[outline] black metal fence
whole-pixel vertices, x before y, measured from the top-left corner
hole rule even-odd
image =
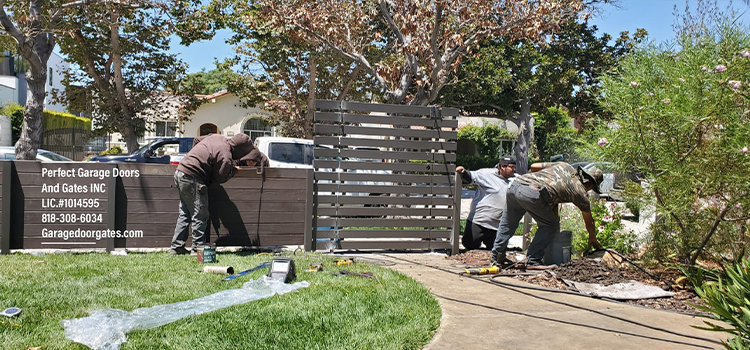
[[[87,156],[87,144],[91,136],[91,131],[83,129],[73,128],[61,128],[44,131],[42,133],[41,147],[40,148],[57,153],[76,161],[81,161]]]
[[[353,249],[398,249],[429,250],[444,249],[453,253],[458,253],[458,240],[461,187],[455,172],[458,109],[429,106],[413,106],[374,104],[340,101],[316,101],[315,126],[313,235],[318,250]]]

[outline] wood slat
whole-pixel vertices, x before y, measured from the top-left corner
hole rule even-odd
[[[317,227],[402,227],[423,227],[427,228],[448,227],[452,226],[452,220],[444,219],[434,219],[430,220],[416,219],[404,219],[382,218],[317,218]]]
[[[314,133],[338,135],[365,135],[389,137],[410,137],[434,139],[457,140],[457,131],[431,130],[408,129],[390,128],[366,127],[344,125],[314,125]]]
[[[359,239],[364,238],[420,238],[450,238],[451,230],[346,230],[326,230],[322,229],[317,231],[317,239],[331,239],[340,238],[338,239],[355,238]]]
[[[390,148],[400,148],[412,150],[436,150],[457,151],[457,141],[422,141],[400,140],[373,138],[359,138],[331,136],[314,136],[314,143],[317,145],[323,145],[355,147],[367,147]]]
[[[369,216],[373,217],[380,216],[391,216],[396,215],[400,217],[429,216],[438,216],[449,217],[453,215],[453,209],[425,208],[402,208],[380,207],[335,207],[329,208],[321,206],[314,210],[314,214],[321,216],[340,217],[364,217]]]
[[[334,112],[316,112],[314,118],[316,122],[360,123],[367,124],[402,125],[416,125],[431,128],[458,128],[458,120],[453,118],[449,119],[436,119],[417,117],[410,117],[387,115],[389,116],[342,113]]]
[[[346,101],[321,100],[315,100],[315,109],[343,110],[367,112],[378,112],[400,114],[430,115],[435,110],[439,109],[442,115],[447,116],[457,116],[460,110],[456,108],[452,108],[424,106],[397,105],[370,103]]]
[[[355,204],[364,205],[421,205],[453,205],[453,198],[432,196],[420,197],[407,197],[385,196],[363,196],[345,195],[341,196],[331,195],[319,195],[317,201],[320,205],[327,204],[334,204],[338,203],[342,205],[351,205]]]
[[[402,249],[407,250],[419,250],[442,249],[450,249],[450,242],[438,241],[388,241],[384,240],[362,241],[343,240],[343,241],[331,243],[320,241],[316,241],[316,250],[330,250],[333,246],[333,249],[354,250],[380,250],[389,249],[398,250]]]
[[[388,186],[370,185],[339,184],[331,183],[316,183],[315,188],[318,193],[332,192],[355,193],[360,193],[397,194],[453,194],[453,186],[434,186],[430,187],[426,186],[402,186],[392,185]]]
[[[357,182],[377,182],[383,185],[389,185],[399,183],[432,184],[448,184],[455,180],[449,175],[440,176],[424,175],[381,174],[344,172],[343,173],[335,172],[315,172],[315,179],[321,181],[327,180],[332,181]]]

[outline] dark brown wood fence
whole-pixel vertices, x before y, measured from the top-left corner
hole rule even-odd
[[[455,172],[458,109],[449,108],[372,104],[341,101],[316,101],[315,126],[315,141],[314,236],[317,250],[354,249],[402,249],[425,250],[445,249],[453,253],[458,252],[459,211],[461,187]]]
[[[0,168],[0,200],[2,204],[0,215],[0,250],[5,253],[12,249],[62,248],[167,248],[170,244],[178,215],[179,197],[173,178],[175,165],[86,163],[43,163],[32,161],[3,161]],[[306,249],[311,249],[312,203],[312,171],[303,169],[266,169],[262,175],[253,168],[247,168],[223,185],[213,185],[209,190],[210,240],[220,246],[252,246],[305,245]],[[101,178],[80,176],[79,171],[109,171],[109,175]],[[96,237],[107,231],[125,233],[119,237]],[[113,176],[115,171],[128,175]],[[60,171],[50,176],[50,171]],[[68,238],[56,236],[63,233]]]

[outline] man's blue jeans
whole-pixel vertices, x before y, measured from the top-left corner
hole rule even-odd
[[[192,245],[192,251],[197,250],[197,246],[207,243],[206,230],[209,216],[207,186],[199,179],[189,175],[185,174],[178,170],[175,173],[174,178],[179,190],[180,199],[179,214],[171,246],[173,250],[177,248],[184,247],[191,227],[193,240]]]
[[[535,236],[528,249],[526,265],[541,265],[545,250],[553,238],[560,230],[558,206],[552,199],[546,189],[541,189],[515,182],[509,188],[506,195],[506,207],[501,218],[495,242],[492,251],[493,256],[503,261],[509,240],[514,234],[521,220],[527,211],[537,223],[538,227]]]

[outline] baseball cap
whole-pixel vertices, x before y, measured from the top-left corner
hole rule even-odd
[[[498,168],[502,165],[511,165],[511,164],[515,165],[516,163],[516,158],[512,156],[508,156],[504,157],[501,157],[497,165],[495,166]]]

